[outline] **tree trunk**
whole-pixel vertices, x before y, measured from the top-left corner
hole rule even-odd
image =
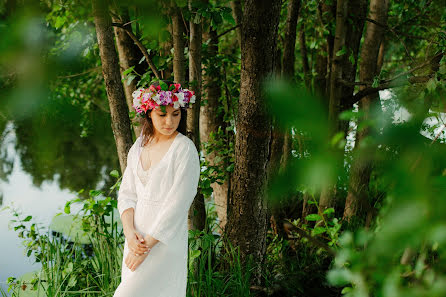
[[[367,13],[367,0],[350,0],[348,6],[348,18],[347,23],[352,25],[347,26],[346,35],[346,53],[342,56],[343,61],[342,80],[350,82],[355,82],[357,71],[357,64],[359,52],[360,42],[363,32],[364,24]],[[341,91],[341,99],[354,94],[354,85],[343,85]],[[345,138],[349,130],[349,121],[340,121],[341,131],[344,131]],[[341,106],[341,111],[353,109],[353,104],[347,104],[344,102],[340,102]],[[349,60],[353,58],[354,62]]]
[[[173,46],[173,43],[171,37],[166,40],[161,40],[161,37],[160,39],[160,56],[165,57],[167,57],[171,55],[171,50]],[[167,80],[171,80],[172,72],[173,74],[173,65],[172,61],[165,66],[166,68],[161,71],[161,75],[162,79]],[[172,24],[168,23],[170,24],[167,24],[167,30],[168,32],[172,32]]]
[[[110,108],[112,128],[116,144],[121,170],[123,173],[127,164],[127,155],[129,150],[133,143],[130,120],[128,114],[128,108],[126,104],[124,92],[119,69],[118,58],[115,50],[115,46],[113,38],[113,30],[111,24],[111,19],[108,13],[108,8],[104,1],[100,0],[96,0],[92,1],[94,19],[102,66],[102,71],[104,78]]]
[[[338,118],[339,113],[341,109],[340,102],[342,91],[339,83],[342,79],[343,61],[342,55],[337,55],[345,45],[345,43],[347,28],[346,24],[348,8],[348,0],[338,0],[336,8],[336,25],[335,38],[333,46],[332,60],[330,78],[330,85],[329,89],[330,93],[328,116],[330,128],[330,138],[340,131],[340,124]],[[335,177],[322,189],[319,204],[321,213],[328,208],[335,206],[336,182],[336,179]],[[340,158],[341,158],[340,153],[338,152],[332,152]],[[338,162],[337,166],[342,162]]]
[[[230,2],[231,7],[232,11],[232,15],[236,23],[236,25],[241,25],[242,17],[242,8],[241,1],[239,0],[235,0]],[[237,40],[240,48],[241,46],[241,30],[239,26],[237,29],[236,27]]]
[[[174,2],[172,2],[171,9],[172,30],[174,53],[173,63],[174,81],[184,86],[186,79],[186,62],[184,53],[185,45],[185,40],[184,36],[185,32],[185,28],[180,9]]]
[[[293,80],[294,78],[295,49],[296,39],[296,29],[301,0],[290,0],[287,7],[287,16],[285,28],[284,48],[281,73],[283,77]],[[279,169],[285,167],[291,153],[290,145],[291,143],[291,135],[289,131],[291,127],[284,129],[279,127],[278,124],[273,124],[273,128],[271,150],[271,157],[268,168],[268,174],[269,178],[275,176]],[[282,223],[284,219],[283,211],[284,205],[283,201],[287,197],[280,197],[278,201],[270,204],[269,208],[272,215],[271,220],[272,227],[275,233],[282,237],[286,237],[286,233],[283,228]],[[276,63],[275,72],[279,74],[280,56],[279,54],[276,59]],[[276,53],[281,53],[278,49]],[[274,118],[272,122],[276,122]]]
[[[349,188],[344,211],[344,219],[351,221],[353,216],[360,215],[363,210],[368,210],[369,206],[368,191],[369,182],[373,164],[373,153],[376,148],[372,145],[362,149],[362,141],[365,137],[376,136],[377,131],[372,131],[373,127],[368,127],[357,132],[355,147],[356,156],[351,167],[349,182]],[[384,28],[369,21],[367,27],[361,52],[360,81],[372,81],[374,76],[378,74],[378,58],[383,37]],[[388,5],[388,0],[371,0],[370,7],[369,18],[381,24],[387,25]],[[369,122],[372,110],[381,110],[379,95],[378,93],[363,98],[359,103],[359,109],[364,112],[364,120]],[[358,125],[363,120],[359,119]],[[367,155],[362,152],[367,150]]]
[[[281,2],[280,0],[268,1],[264,0],[260,1],[248,0],[245,4],[242,23],[241,74],[241,86],[236,129],[235,154],[236,159],[229,198],[228,211],[228,222],[226,226],[226,234],[233,246],[240,248],[241,260],[245,264],[248,255],[252,255],[254,262],[254,283],[260,283],[261,277],[261,266],[266,248],[267,216],[265,189],[267,174],[266,170],[270,152],[271,128],[271,119],[266,109],[261,87],[262,80],[273,71],[273,67]]]
[[[287,78],[292,79],[294,75],[295,52],[296,36],[296,28],[298,19],[298,15],[301,3],[301,0],[290,0],[287,7],[287,16],[284,35],[285,35],[283,47],[284,47],[283,54],[282,71],[282,75]]]
[[[209,135],[213,132],[215,136],[220,126],[226,134],[230,132],[225,131],[225,124],[223,118],[223,113],[218,113],[219,101],[221,94],[221,81],[223,81],[221,69],[216,67],[219,63],[214,63],[214,59],[218,54],[218,45],[217,32],[211,27],[208,32],[203,32],[203,37],[205,41],[209,40],[208,52],[206,54],[209,58],[209,62],[203,71],[203,79],[204,97],[207,103],[201,106],[200,121],[200,138],[202,142],[209,142]],[[218,232],[223,232],[227,221],[227,212],[228,190],[230,176],[228,173],[223,184],[213,183],[211,186],[213,190],[213,194],[217,215],[219,219],[219,228]],[[211,166],[218,165],[213,161],[217,154],[213,152],[209,154],[205,153],[205,157]]]
[[[202,34],[202,22],[196,23],[194,15],[193,14],[190,23],[190,37],[189,60],[189,78],[190,84],[189,88],[195,92],[196,100],[191,109],[187,114],[187,135],[193,140],[199,153],[201,150],[200,143],[199,122],[201,95],[202,69],[201,68],[202,63],[201,60]],[[200,230],[204,230],[206,222],[206,214],[204,201],[204,197],[201,193],[197,193],[189,212],[190,223],[191,223],[190,229]],[[191,0],[189,0],[189,9],[192,9]],[[190,11],[194,14],[196,12]]]
[[[327,117],[329,112],[330,88],[330,83],[332,68],[333,61],[335,36],[331,34],[331,29],[327,39],[326,49],[327,55],[327,67],[326,84],[326,88],[325,92],[327,95]],[[333,1],[330,5],[326,4],[324,0],[321,6],[322,14],[322,21],[329,29],[332,22],[336,27],[336,13],[337,1]]]
[[[328,6],[323,0],[318,7],[318,18],[321,24],[322,30],[318,30],[318,35],[323,39],[327,40],[326,44],[317,50],[316,63],[315,67],[317,73],[314,82],[314,92],[320,96],[321,96],[324,104],[324,110],[327,118],[328,117],[329,95],[328,86],[329,88],[329,80],[331,67],[333,46],[334,40],[334,36],[329,33],[329,36],[324,36],[324,28],[329,27],[331,23],[335,21],[334,17],[336,10],[336,2]]]
[[[311,86],[310,75],[311,75],[310,70],[308,59],[306,43],[305,32],[305,28],[304,24],[303,24],[300,29],[299,35],[300,51],[301,52],[303,68],[305,85],[308,90],[311,90]]]
[[[141,75],[144,73],[147,68],[147,63],[137,64],[144,56],[124,29],[118,27],[114,27],[114,32],[116,40],[117,49],[119,56],[121,76],[123,79],[122,73],[127,69],[133,66],[135,66],[134,70]],[[139,79],[135,77],[128,86],[125,80],[123,84],[127,105],[129,111],[135,111],[132,106],[133,102],[132,92],[136,90]],[[120,20],[114,16],[112,16],[113,22],[124,24],[130,29],[131,29],[129,16],[127,6],[120,13]],[[140,136],[141,128],[142,127],[132,124],[136,137]],[[132,123],[139,123],[136,116]]]

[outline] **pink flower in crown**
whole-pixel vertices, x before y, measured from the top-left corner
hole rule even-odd
[[[141,102],[144,104],[148,102],[151,98],[153,94],[152,92],[148,91],[144,92],[142,95]]]
[[[147,111],[149,108],[149,104],[143,104],[142,103],[141,108],[144,112],[148,112]]]
[[[194,97],[194,93],[193,91],[185,90],[184,95],[185,99],[183,100],[187,103],[189,103],[190,102],[192,97]]]
[[[155,87],[156,86],[151,85],[149,88],[149,90],[155,93],[161,90],[161,87],[159,85]]]
[[[173,93],[177,93],[180,88],[181,88],[181,84],[177,83],[178,84],[173,84],[173,85],[175,88],[176,89],[172,90]],[[172,84],[170,85],[171,87],[172,85]]]
[[[159,105],[168,105],[172,103],[172,93],[169,91],[160,91],[159,94],[160,102],[162,103]]]
[[[151,100],[150,100],[148,104],[148,107],[149,105],[150,109],[153,109],[157,107],[158,105],[155,101]]]

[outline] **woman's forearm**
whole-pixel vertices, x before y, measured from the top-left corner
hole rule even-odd
[[[145,243],[146,244],[151,248],[159,242],[160,241],[156,239],[148,234],[144,237]]]
[[[123,226],[124,235],[127,237],[135,231],[134,224],[134,209],[132,208],[127,208],[122,214],[121,219]],[[149,246],[150,248],[152,247],[160,241],[158,240],[153,237],[149,235],[144,236],[145,244]]]
[[[128,237],[128,235],[132,234],[134,230],[134,208],[129,208],[125,210],[124,211],[121,216],[121,220],[123,225],[124,236]]]

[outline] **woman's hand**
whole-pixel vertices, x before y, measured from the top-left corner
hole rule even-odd
[[[126,256],[125,263],[126,265],[132,272],[136,270],[136,269],[145,259],[148,255],[149,254],[144,254],[137,256],[136,256],[132,253],[128,253],[127,258]]]
[[[133,254],[135,256],[143,255],[148,253],[150,249],[148,245],[145,242],[144,238],[138,231],[134,230],[131,230],[125,234],[129,248],[130,249],[129,254]]]

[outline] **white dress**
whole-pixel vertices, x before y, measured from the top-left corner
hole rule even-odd
[[[125,264],[125,259],[129,251],[127,240],[125,240],[122,264],[121,282],[113,296],[118,297],[186,297],[188,248],[188,211],[197,192],[200,170],[200,164],[198,152],[192,140],[178,132],[168,150],[159,162],[145,172],[142,168],[140,161],[141,146],[141,137],[137,138],[128,153],[127,166],[124,172],[118,195],[118,210],[121,216],[124,210],[134,207],[134,228],[144,236],[148,234],[160,241],[151,250],[145,260],[132,272]]]

